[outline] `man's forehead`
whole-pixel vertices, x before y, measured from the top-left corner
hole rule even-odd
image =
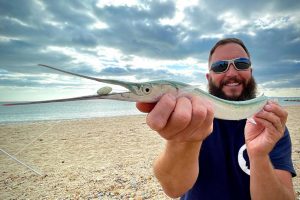
[[[229,43],[227,44],[221,45],[217,47],[212,55],[211,60],[211,62],[214,62],[220,60],[225,60],[232,59],[240,57],[244,57],[248,58],[249,57],[246,52],[243,48],[243,47],[238,44],[234,43]]]

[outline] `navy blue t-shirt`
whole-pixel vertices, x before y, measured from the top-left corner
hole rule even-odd
[[[194,185],[181,199],[188,200],[200,199],[203,200],[213,200],[217,199],[228,200],[242,199],[244,200],[251,199],[250,194],[250,164],[246,149],[244,134],[244,129],[246,120],[234,121],[214,119],[214,126],[212,134],[204,140],[201,149],[199,159],[199,170],[200,170],[197,181]],[[286,129],[283,137],[278,142],[270,154],[270,158],[274,167],[275,168],[285,170],[291,172],[292,176],[296,175],[291,158],[291,142],[288,130]]]

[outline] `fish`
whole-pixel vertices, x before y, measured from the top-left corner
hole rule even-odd
[[[197,95],[206,100],[212,103],[214,110],[214,117],[219,119],[232,120],[239,120],[248,118],[263,109],[263,108],[267,103],[269,99],[267,96],[261,95],[253,99],[242,101],[231,101],[222,99],[212,95],[201,89],[197,86],[177,81],[163,80],[150,81],[137,83],[138,82],[132,82],[109,79],[104,79],[92,77],[71,72],[47,65],[43,64],[39,64],[39,66],[43,67],[67,74],[104,83],[122,86],[129,91],[116,93],[117,92],[110,92],[113,90],[108,86],[99,89],[95,95],[91,95],[69,98],[38,101],[24,102],[5,104],[3,106],[10,106],[34,104],[47,103],[71,101],[98,99],[109,99],[113,100],[137,102],[150,103],[156,103],[164,94],[169,93],[177,97],[187,95]]]
[[[255,98],[249,100],[241,101],[231,101],[219,98],[208,93],[198,88],[191,87],[187,87],[182,89],[182,90],[188,92],[186,93],[197,95],[208,101],[212,103],[214,110],[214,117],[219,119],[230,120],[237,120],[246,119],[251,117],[255,114],[263,109],[263,108],[267,103],[271,99],[263,94],[262,94]]]

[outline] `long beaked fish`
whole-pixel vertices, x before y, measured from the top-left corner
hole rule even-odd
[[[245,119],[252,116],[261,110],[268,101],[268,97],[262,95],[254,99],[243,101],[229,101],[214,96],[202,90],[195,86],[180,82],[163,80],[152,81],[139,83],[108,79],[104,79],[96,78],[75,73],[63,70],[43,64],[38,65],[44,67],[57,71],[71,75],[96,81],[116,85],[122,86],[129,90],[128,92],[113,93],[109,87],[99,89],[96,95],[92,95],[70,98],[39,101],[4,104],[6,106],[35,104],[57,102],[98,99],[110,99],[114,100],[138,102],[153,103],[157,102],[165,93],[170,93],[176,96],[189,95],[191,94],[200,96],[204,99],[211,102],[214,108],[215,113],[215,118],[230,120],[236,120]]]

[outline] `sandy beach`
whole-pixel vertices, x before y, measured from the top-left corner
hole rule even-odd
[[[33,172],[18,163],[3,153],[0,154],[0,199],[169,199],[163,192],[153,174],[151,164],[164,147],[164,141],[145,124],[145,115],[134,116],[103,118],[97,118],[81,120],[50,121],[0,125],[0,148],[35,169],[41,176]],[[300,170],[300,106],[287,108],[289,116],[287,125],[290,131],[293,145],[293,160],[298,176],[293,179],[295,190],[300,198],[300,180],[299,176]]]

